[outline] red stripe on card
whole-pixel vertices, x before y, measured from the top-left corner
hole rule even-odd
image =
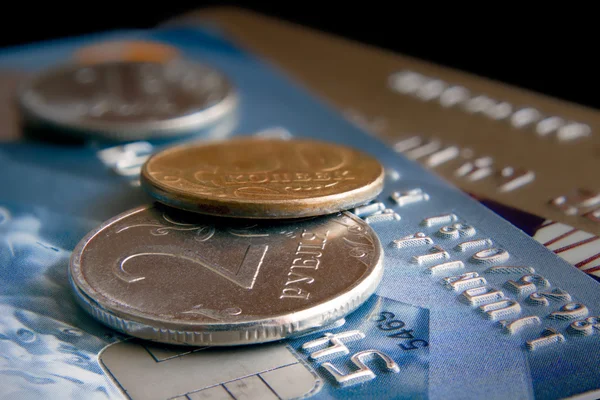
[[[571,235],[577,232],[579,230],[574,228],[556,237],[545,243],[544,242],[544,246],[548,246],[554,243]]]
[[[600,258],[600,253],[597,254],[592,256],[586,259],[575,264],[576,267],[579,268],[583,267],[589,263],[596,260]],[[600,265],[596,267],[592,268],[592,270],[596,269],[600,269]]]
[[[584,271],[584,272],[590,274],[594,272],[600,271],[600,266],[598,266],[585,270]]]
[[[600,239],[600,237],[594,236],[576,243],[560,248],[554,251],[556,254],[584,245],[597,240]]]

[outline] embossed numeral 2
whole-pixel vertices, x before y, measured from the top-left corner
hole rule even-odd
[[[240,266],[235,273],[226,268],[216,264],[208,262],[196,256],[194,258],[177,254],[163,253],[140,253],[129,256],[115,265],[113,272],[120,279],[128,283],[136,282],[145,279],[145,276],[136,275],[129,272],[125,269],[125,264],[135,258],[143,256],[158,256],[175,257],[179,259],[184,259],[193,263],[198,264],[227,279],[240,287],[247,289],[252,289],[266,253],[268,249],[268,245],[249,245]]]

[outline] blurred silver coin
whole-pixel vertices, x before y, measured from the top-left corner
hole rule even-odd
[[[44,123],[82,135],[121,140],[135,140],[165,137],[191,133],[215,122],[233,110],[237,102],[236,91],[227,78],[219,71],[205,65],[181,59],[165,62],[148,62],[118,61],[85,65],[73,64],[46,70],[36,75],[19,89],[19,104],[26,117],[38,123]]]
[[[137,208],[115,217],[88,234],[78,245],[72,255],[69,273],[75,296],[83,307],[98,320],[114,329],[139,338],[164,343],[204,346],[209,345],[238,345],[274,341],[319,328],[332,323],[356,309],[373,294],[383,274],[383,250],[376,234],[364,221],[348,212],[291,221],[235,220],[209,217],[156,205]]]

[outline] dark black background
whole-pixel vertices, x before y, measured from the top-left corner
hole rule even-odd
[[[221,5],[239,6],[338,35],[459,69],[597,109],[600,105],[597,53],[599,36],[593,10],[582,7],[569,9],[567,2],[553,3],[560,7],[526,5],[519,3],[478,2],[461,8],[454,4],[430,2],[421,3],[364,1],[358,2],[322,2],[194,1],[169,1],[159,0],[155,2],[121,2],[33,3],[28,2],[8,4],[2,14],[0,28],[3,47],[37,41],[121,28],[150,28],[163,21],[185,12],[200,8]]]

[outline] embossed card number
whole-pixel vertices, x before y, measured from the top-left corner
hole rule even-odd
[[[364,363],[368,360],[379,359],[383,361],[385,365],[385,370],[395,373],[399,373],[400,369],[399,365],[388,355],[381,351],[373,349],[369,349],[355,353],[350,357],[350,361],[354,366],[355,370],[346,374],[343,373],[330,362],[324,362],[322,366],[334,379],[340,386],[351,386],[369,380],[374,379],[376,375],[373,370]],[[348,355],[350,351],[345,343],[350,342],[358,341],[365,338],[365,334],[358,330],[353,330],[334,334],[327,332],[323,337],[307,342],[302,346],[302,350],[309,351],[313,349],[325,345],[329,345],[326,348],[312,352],[308,358],[316,361],[336,358],[342,355]]]
[[[477,229],[466,223],[457,223],[458,218],[454,213],[426,218],[421,222],[421,226],[437,229],[436,236],[443,241],[460,240],[452,249],[458,253],[475,251],[466,261],[457,260],[445,261],[455,256],[442,245],[436,245],[432,235],[428,236],[427,232],[420,232],[394,240],[393,245],[401,251],[412,247],[429,247],[428,253],[412,256],[412,261],[420,265],[433,264],[424,271],[431,274],[450,273],[440,281],[446,287],[460,293],[458,298],[465,303],[476,307],[486,318],[498,321],[500,326],[511,335],[527,327],[540,325],[543,319],[563,321],[577,320],[570,325],[566,331],[576,336],[591,335],[598,326],[595,317],[587,318],[590,310],[584,304],[573,302],[570,294],[559,288],[551,288],[551,282],[543,276],[536,273],[534,268],[529,266],[493,265],[507,262],[512,257],[506,249],[493,246],[493,241],[489,238],[471,238],[477,235]],[[516,295],[516,299],[512,299],[500,289],[488,284],[488,280],[475,270],[453,275],[452,270],[463,270],[469,263],[488,267],[483,273],[490,276],[520,274],[520,278],[508,278],[502,286]],[[526,341],[525,348],[531,351],[565,341],[564,336],[554,328],[546,327],[537,339]],[[376,320],[378,329],[385,331],[404,328],[404,322],[395,319],[392,313],[382,312]],[[524,310],[521,305],[522,300],[533,306],[547,307],[554,303],[567,302],[557,310],[547,313],[545,317],[538,315],[520,315]],[[400,345],[405,350],[426,346],[427,342],[420,340],[412,340],[410,348]],[[395,335],[389,337],[408,338],[413,334],[404,329]],[[447,225],[437,228],[441,224]],[[467,237],[472,239],[464,241]]]
[[[407,343],[399,343],[398,346],[405,350],[415,350],[419,348],[426,347],[430,344],[427,341],[413,337],[414,329],[405,329],[405,322],[395,318],[395,313],[384,311],[372,319],[377,325],[378,329],[384,331],[388,331],[392,332],[386,336],[393,338],[411,340]]]

